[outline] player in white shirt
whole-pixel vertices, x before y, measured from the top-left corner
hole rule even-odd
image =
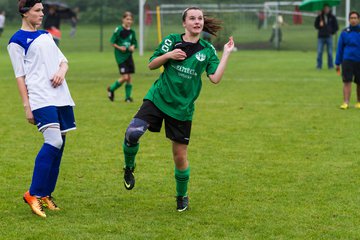
[[[43,18],[43,6],[40,0],[18,0],[19,11],[22,17],[22,27],[11,38],[8,45],[8,50],[14,70],[20,95],[22,99],[26,117],[29,123],[35,124],[44,137],[44,143],[35,160],[35,165],[31,184],[29,190],[24,195],[24,201],[29,204],[33,212],[42,217],[47,217],[43,209],[45,207],[51,210],[59,210],[59,207],[55,204],[51,195],[55,188],[59,172],[60,164],[65,143],[65,133],[76,128],[73,110],[74,103],[71,97],[65,78],[68,68],[68,61],[56,45],[52,37],[48,32],[36,29],[41,25]]]

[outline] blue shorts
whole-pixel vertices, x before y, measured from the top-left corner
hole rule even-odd
[[[52,106],[48,106],[32,111],[34,117],[35,123],[38,128],[39,131],[49,126],[55,125],[59,126],[62,133],[67,132],[71,130],[75,130],[76,129],[76,125],[74,116],[73,107],[71,106],[64,106],[60,107]]]

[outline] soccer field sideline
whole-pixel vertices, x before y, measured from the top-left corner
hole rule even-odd
[[[44,221],[31,214],[27,206],[21,202],[21,197],[30,180],[34,157],[42,141],[41,135],[25,121],[8,56],[2,52],[0,56],[1,66],[0,92],[4,99],[0,103],[1,118],[0,141],[1,174],[0,179],[0,228],[2,239],[30,238],[75,239],[174,239],[180,236],[189,239],[354,239],[360,238],[359,223],[359,182],[358,175],[360,167],[358,156],[358,111],[352,108],[346,111],[339,110],[338,106],[341,102],[341,81],[335,73],[327,70],[315,71],[315,52],[240,51],[233,54],[222,83],[216,86],[209,83],[204,76],[202,93],[197,102],[189,153],[192,169],[190,185],[190,211],[184,214],[175,213],[173,169],[169,142],[164,139],[164,133],[156,134],[146,133],[141,142],[137,173],[137,186],[132,192],[124,191],[121,180],[122,157],[120,146],[126,126],[141,103],[141,99],[158,75],[159,71],[149,71],[146,66],[150,52],[144,57],[135,56],[136,70],[134,85],[135,103],[126,105],[122,100],[123,89],[118,90],[115,103],[108,102],[105,89],[118,75],[112,52],[96,53],[68,53],[64,51],[71,65],[67,78],[73,97],[77,105],[75,112],[78,125],[78,130],[69,134],[58,186],[55,196],[64,211],[53,213]]]

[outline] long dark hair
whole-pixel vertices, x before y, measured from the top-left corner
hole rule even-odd
[[[215,18],[209,17],[210,16],[204,14],[204,22],[203,31],[207,32],[212,35],[216,36],[216,33],[222,29],[222,26],[221,26],[223,22],[220,20]],[[182,14],[182,19],[184,23],[186,18],[188,10],[199,10],[203,12],[203,10],[197,7],[190,7],[186,9],[185,9]]]

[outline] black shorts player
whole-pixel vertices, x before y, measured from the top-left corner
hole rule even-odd
[[[342,76],[343,82],[353,82],[353,80],[356,84],[360,84],[360,62],[349,61],[345,60],[342,64]]]
[[[133,100],[131,96],[132,94],[132,79],[131,74],[135,74],[135,66],[132,55],[134,51],[137,46],[137,42],[135,33],[131,26],[133,22],[133,16],[131,12],[124,12],[122,20],[122,25],[117,27],[114,32],[112,36],[110,41],[114,47],[114,51],[116,62],[118,66],[120,77],[107,88],[108,95],[109,101],[114,101],[115,96],[114,92],[125,83],[125,102],[132,102]]]
[[[351,87],[353,80],[357,86],[357,103],[355,104],[355,108],[360,109],[360,15],[357,11],[352,11],[349,15],[349,19],[350,25],[343,30],[338,40],[338,44],[336,58],[335,63],[337,72],[340,72],[340,64],[342,69],[343,91],[343,104],[339,107],[344,110],[349,108],[349,105],[351,93]]]
[[[118,63],[119,72],[121,75],[126,74],[134,74],[135,72],[135,67],[132,55],[130,55],[125,61],[119,64]]]
[[[185,33],[171,34],[164,38],[150,58],[148,66],[151,71],[163,66],[164,71],[154,83],[144,98],[144,102],[126,129],[123,146],[124,160],[124,185],[127,190],[131,190],[135,185],[134,169],[136,165],[135,158],[139,148],[139,140],[146,131],[159,132],[164,121],[166,137],[171,139],[174,166],[174,174],[176,186],[176,193],[177,211],[181,212],[188,209],[188,184],[190,177],[190,165],[186,155],[188,147],[194,110],[194,104],[200,93],[202,82],[201,78],[202,73],[206,72],[211,82],[218,83],[221,79],[229,56],[234,46],[233,38],[229,37],[229,42],[225,44],[221,62],[217,56],[215,48],[208,42],[200,38],[202,30],[201,26],[210,33],[214,35],[221,27],[218,19],[206,18],[201,9],[193,7],[185,9],[182,15],[183,25]],[[199,22],[199,28],[194,28],[194,19]],[[157,143],[152,143],[155,148]]]
[[[162,122],[165,121],[165,129],[166,137],[173,141],[188,145],[190,137],[192,121],[181,121],[171,117],[164,113],[160,110],[149,100],[145,100],[137,113],[133,118],[141,119],[149,124],[148,130],[152,132],[160,132],[162,126]]]

